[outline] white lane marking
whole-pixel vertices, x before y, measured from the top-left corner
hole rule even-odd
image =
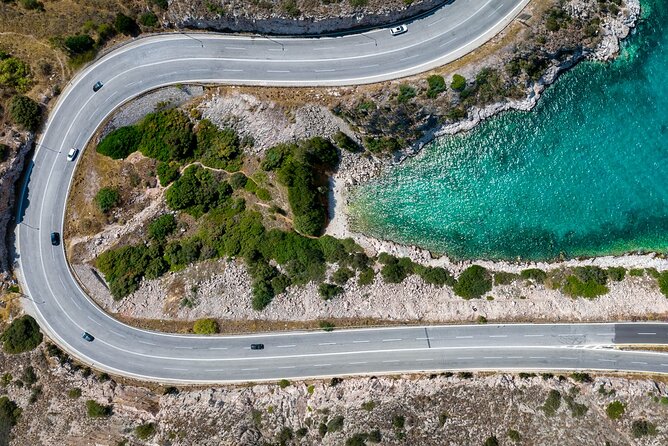
[[[289,348],[296,347],[296,345],[294,344],[291,344],[287,345],[280,345],[276,347],[278,348]]]
[[[369,362],[365,361],[360,361],[356,362],[350,362],[347,364],[351,365],[355,365],[366,364]]]
[[[541,357],[543,356],[538,357],[534,356],[530,356],[532,357],[529,357],[529,359],[546,359],[546,357]]]
[[[257,368],[245,368],[240,370],[244,371],[256,371],[260,369]]]
[[[334,72],[337,70],[333,69],[316,69],[313,71],[317,73],[324,72]]]
[[[370,68],[377,67],[380,65],[378,64],[370,64],[372,65],[368,65],[360,66],[359,69]]]
[[[542,337],[545,335],[541,334],[526,334],[528,335],[524,335],[524,337]]]
[[[401,361],[399,360],[385,360],[381,362],[385,363],[397,363]]]
[[[578,358],[572,357],[559,357],[559,359],[571,360],[575,360]]]
[[[177,368],[167,367],[163,367],[164,370],[182,371],[187,371],[190,369],[182,368]]]
[[[400,61],[404,61],[412,59],[416,57],[420,56],[420,54],[416,54],[403,58],[401,58]]]
[[[223,347],[210,347],[209,350],[226,350],[229,348]]]
[[[127,337],[118,332],[114,330],[110,329],[110,333],[111,332],[116,335],[122,338],[123,338]]]
[[[243,72],[243,70],[241,69],[224,69],[220,71],[227,72]]]
[[[178,349],[191,349],[189,350],[193,349],[193,347],[181,346],[176,346],[173,348]]]
[[[354,340],[353,343],[368,343],[371,341],[367,340]]]
[[[331,364],[314,364],[313,367],[324,367],[331,366]]]
[[[508,356],[507,359],[523,359],[523,356]]]
[[[326,343],[320,343],[317,345],[322,346],[331,345],[335,345],[337,344],[333,342],[330,342]]]
[[[599,359],[599,361],[604,362],[610,362],[615,363],[616,361],[617,360],[605,359]]]
[[[148,345],[156,346],[156,344],[154,343],[149,342],[141,340],[138,340],[137,342]]]
[[[296,367],[294,366],[282,366],[277,368],[281,369],[293,369]]]
[[[448,17],[446,16],[443,17],[427,25],[427,27],[429,27],[433,26],[446,19]]]
[[[247,51],[248,49],[244,47],[223,47],[227,50],[236,50]]]
[[[647,365],[647,362],[644,362],[632,361],[631,364],[646,365]]]
[[[506,338],[509,336],[505,335],[489,335],[490,338]]]
[[[71,301],[73,302],[78,309],[81,309],[80,305],[78,303],[74,298],[70,296]]]
[[[324,51],[328,50],[335,49],[335,47],[323,47],[321,48],[313,48],[313,51]]]
[[[363,46],[373,44],[375,43],[370,41],[368,42],[364,42],[358,43],[354,46]]]
[[[99,326],[102,326],[99,322],[89,316],[87,316],[88,319],[93,322]]]
[[[569,334],[557,334],[558,337],[564,337],[573,336],[577,336],[577,334],[567,333]]]
[[[430,338],[424,337],[418,337],[414,339],[418,340],[427,340]]]
[[[267,49],[267,51],[276,52],[283,52],[284,50],[282,47],[281,49],[275,48],[269,48],[271,49]]]
[[[131,87],[138,84],[142,83],[141,79],[140,81],[136,81],[129,84],[128,83],[128,87]]]
[[[485,359],[503,359],[502,357],[498,357],[494,356],[490,357],[489,356],[485,356],[485,357],[482,358]]]
[[[656,335],[656,333],[652,332],[640,332],[636,334],[640,335]]]
[[[664,363],[660,364],[661,366],[668,367],[668,364],[662,364]]]
[[[290,71],[288,70],[267,70],[267,73],[290,73]]]
[[[458,357],[455,359],[462,360],[472,360],[476,358],[472,357]]]
[[[613,336],[616,334],[613,332],[611,333],[597,333],[596,336]]]
[[[389,342],[402,341],[402,339],[400,338],[391,338],[389,339],[383,339],[382,342]]]
[[[205,372],[221,372],[225,371],[225,369],[205,369]]]
[[[206,68],[204,69],[194,69],[188,70],[193,73],[198,72],[208,72],[212,70]]]
[[[472,336],[457,336],[454,338],[459,339],[469,339],[474,337]]]
[[[452,38],[454,39],[451,39],[447,41],[440,45],[439,44],[439,48],[441,48],[451,43],[455,40],[457,39]]]
[[[415,362],[426,361],[432,361],[435,359],[431,358],[421,358],[419,359],[415,359]]]

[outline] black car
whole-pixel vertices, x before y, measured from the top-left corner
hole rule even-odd
[[[82,334],[82,338],[87,341],[90,342],[92,342],[94,339],[94,337],[90,334],[87,332],[83,332]]]
[[[250,350],[263,350],[264,348],[264,344],[251,344],[250,348],[252,349]]]
[[[50,236],[51,240],[51,244],[54,246],[58,246],[60,243],[60,236],[58,232],[52,232]]]
[[[96,92],[102,88],[103,87],[103,83],[101,81],[97,81],[94,85],[93,87],[93,91]]]

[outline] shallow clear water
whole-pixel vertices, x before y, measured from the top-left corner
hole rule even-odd
[[[642,3],[644,20],[626,44],[619,59],[608,64],[586,62],[562,76],[544,95],[532,112],[511,112],[489,120],[467,134],[442,138],[424,149],[420,155],[390,170],[380,178],[354,191],[351,209],[355,229],[377,237],[420,246],[458,258],[516,259],[551,259],[562,254],[568,257],[613,254],[634,251],[668,251],[668,0],[647,0]]]

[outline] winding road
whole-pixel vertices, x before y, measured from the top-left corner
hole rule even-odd
[[[64,211],[75,163],[65,161],[70,147],[85,147],[99,125],[120,105],[143,93],[167,85],[181,83],[216,83],[291,86],[320,86],[370,83],[423,72],[461,57],[497,34],[517,16],[529,0],[457,0],[426,17],[408,23],[408,33],[393,37],[386,28],[338,37],[308,38],[276,38],[206,34],[169,34],[136,39],[108,53],[78,74],[63,92],[44,130],[28,172],[17,216],[16,269],[28,298],[24,300],[27,311],[34,315],[47,335],[66,351],[86,363],[115,374],[149,380],[179,383],[210,383],[355,374],[456,369],[522,370],[537,369],[596,369],[667,373],[668,355],[611,349],[614,344],[635,343],[668,344],[668,329],[660,324],[503,325],[402,327],[307,333],[270,333],[245,336],[201,337],[150,332],[124,325],[101,310],[83,293],[69,270],[62,246],[51,246],[49,236],[52,231],[63,232]],[[249,348],[251,342],[263,342],[266,348],[258,352]],[[96,337],[90,344],[80,337],[84,329]],[[95,94],[91,86],[100,79],[105,86]]]

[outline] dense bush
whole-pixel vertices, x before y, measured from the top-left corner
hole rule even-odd
[[[454,74],[452,80],[451,87],[453,90],[461,92],[462,91],[466,88],[466,80],[463,76],[458,74]]]
[[[226,128],[221,130],[208,120],[204,119],[199,123],[196,135],[197,146],[196,151],[196,157],[201,159],[202,163],[206,166],[231,171],[235,171],[239,169],[241,164],[239,157],[241,155],[240,142],[237,134],[232,128]]]
[[[609,418],[613,420],[617,420],[617,419],[621,418],[625,411],[626,406],[621,402],[616,400],[610,403],[606,408],[606,413]]]
[[[338,153],[330,141],[317,137],[295,144],[278,146],[268,151],[262,166],[264,170],[277,170],[277,177],[280,183],[288,188],[288,198],[294,217],[294,229],[306,235],[317,236],[322,233],[327,219],[327,198],[326,194],[327,176],[335,167],[339,159]]]
[[[87,413],[88,417],[94,418],[107,417],[111,415],[112,411],[111,406],[99,404],[94,400],[87,400],[86,403]]]
[[[664,295],[664,296],[668,297],[668,271],[661,272],[657,280],[660,290]]]
[[[334,144],[338,147],[343,150],[354,153],[360,152],[363,150],[361,146],[351,138],[342,131],[338,131],[333,137]]]
[[[619,282],[623,280],[626,274],[626,269],[622,267],[611,267],[606,270],[607,275],[610,280],[617,282]]]
[[[378,259],[383,265],[380,272],[385,282],[390,283],[401,283],[408,275],[413,273],[414,265],[410,259],[406,258],[397,258],[382,252],[378,257]]]
[[[337,432],[343,429],[344,423],[344,418],[342,415],[338,415],[329,420],[327,424],[327,431],[328,433]]]
[[[403,142],[397,139],[392,137],[388,137],[384,136],[385,137],[372,138],[374,137],[364,137],[364,145],[369,152],[376,153],[393,153],[401,149],[403,145]]]
[[[483,446],[499,446],[500,443],[499,442],[496,436],[492,435],[493,436],[488,437],[483,444]]]
[[[248,179],[244,173],[240,172],[236,172],[230,176],[229,182],[233,190],[236,190],[244,188],[249,180]]]
[[[163,240],[175,230],[177,226],[176,220],[173,214],[164,214],[153,221],[149,224],[148,229],[148,233],[151,238],[158,240]]]
[[[9,114],[13,122],[27,130],[35,131],[38,127],[41,119],[41,109],[35,101],[26,96],[18,95],[12,98],[9,107]]]
[[[338,295],[343,292],[343,288],[337,285],[328,283],[321,283],[318,288],[319,294],[323,300],[330,300]]]
[[[67,394],[68,398],[72,399],[76,399],[82,396],[82,390],[79,388],[71,388],[73,389],[69,389]]]
[[[154,268],[158,268],[158,273],[156,277],[163,273],[166,269],[164,265],[156,265],[161,259],[161,253],[159,248],[153,246],[149,247],[142,245],[136,246],[127,246],[114,250],[110,250],[103,253],[97,258],[96,263],[97,268],[104,274],[106,280],[109,284],[110,292],[115,299],[119,299],[133,292],[138,288],[140,280],[147,273],[147,269]]]
[[[651,436],[656,435],[657,431],[656,426],[652,423],[646,420],[634,420],[631,427],[631,431],[634,438],[640,438],[646,436]]]
[[[195,322],[193,328],[194,333],[199,334],[204,334],[206,335],[219,333],[219,327],[217,321],[209,318],[200,319]]]
[[[178,178],[180,174],[179,164],[175,162],[159,162],[156,169],[158,178],[161,186],[166,187],[167,186]]]
[[[427,78],[428,85],[428,89],[426,95],[430,98],[436,98],[438,95],[446,90],[446,84],[443,76],[439,75],[432,75]]]
[[[95,201],[98,207],[102,212],[107,213],[115,207],[120,203],[120,195],[117,189],[108,187],[100,188],[95,197]]]
[[[209,211],[212,208],[228,199],[232,193],[232,189],[227,182],[216,180],[213,172],[209,170],[196,165],[192,165],[187,168],[180,177],[165,191],[165,198],[168,206],[174,210],[184,210],[193,215],[198,216]]]
[[[546,272],[542,270],[534,268],[526,269],[520,272],[520,276],[524,279],[531,280],[537,283],[542,283],[546,280],[547,276]]]
[[[554,416],[561,405],[561,395],[559,391],[552,389],[548,394],[548,396],[543,406],[541,407],[547,416]]]
[[[344,285],[356,274],[349,268],[345,267],[341,267],[335,271],[332,275],[332,279],[336,284],[340,285]]]
[[[489,272],[481,266],[477,265],[472,265],[462,272],[454,286],[455,293],[465,299],[478,298],[492,289],[492,281]]]
[[[371,268],[366,268],[361,271],[358,278],[358,282],[357,282],[359,286],[371,285],[374,281],[375,275],[375,271]]]
[[[427,283],[438,286],[445,286],[443,285],[453,286],[456,282],[453,276],[445,269],[441,267],[426,267],[419,265],[414,265],[412,270],[417,274]]]
[[[113,159],[123,159],[138,149],[142,136],[138,128],[134,126],[125,126],[117,129],[108,134],[97,146],[97,152],[107,156]]]
[[[410,99],[414,98],[417,94],[415,88],[407,84],[401,84],[399,87],[399,93],[396,100],[400,103],[407,103]]]
[[[133,18],[126,15],[122,13],[118,13],[114,21],[114,26],[117,31],[122,34],[136,36],[139,32],[139,28],[137,24]]]
[[[149,0],[150,2],[151,3],[155,5],[164,10],[167,10],[168,8],[168,0]]]
[[[0,52],[0,86],[7,91],[15,90],[22,93],[28,90],[31,84],[31,75],[29,65],[19,59]]]
[[[195,140],[192,130],[192,125],[187,116],[177,109],[170,109],[149,114],[136,126],[142,135],[138,148],[144,155],[164,162],[184,160],[192,156]]]
[[[10,429],[17,424],[22,412],[21,408],[13,401],[6,396],[2,396],[0,399],[0,443],[8,445]]]
[[[566,278],[566,282],[563,287],[564,293],[570,296],[575,297],[595,298],[601,295],[607,294],[609,290],[608,287],[599,283],[594,280],[583,281],[575,275],[571,275]]]
[[[507,432],[507,435],[510,440],[516,443],[520,441],[521,440],[521,436],[519,432],[518,431],[513,429],[509,429]]]
[[[144,26],[151,27],[155,27],[158,23],[158,18],[154,13],[149,11],[141,15],[139,20],[142,25]]]
[[[493,273],[493,277],[494,285],[506,285],[510,284],[518,278],[517,274],[501,271]]]
[[[88,35],[84,34],[80,34],[72,36],[66,37],[64,41],[64,45],[71,55],[76,55],[83,54],[93,49],[95,45],[95,41]]]
[[[155,435],[156,429],[155,423],[145,423],[140,425],[135,428],[135,434],[139,440],[147,440]]]
[[[5,352],[15,354],[32,350],[38,346],[43,340],[43,336],[37,323],[30,315],[25,315],[14,320],[3,333],[0,339],[3,343],[3,348]]]

